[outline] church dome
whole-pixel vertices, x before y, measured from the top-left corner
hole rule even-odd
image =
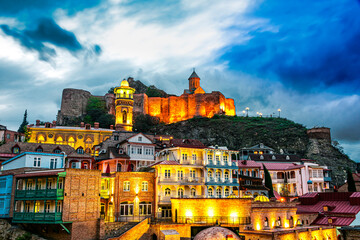
[[[201,231],[195,236],[194,240],[222,240],[227,239],[240,240],[240,238],[232,231],[226,228],[218,227],[211,227]]]
[[[121,83],[121,87],[129,87],[129,84],[127,80],[125,79],[123,79]]]

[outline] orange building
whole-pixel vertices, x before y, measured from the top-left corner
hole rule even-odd
[[[134,100],[135,104],[133,109],[134,113],[143,114],[147,114],[152,116],[159,117],[160,121],[167,123],[172,123],[189,119],[197,116],[212,117],[216,114],[224,114],[230,116],[234,116],[236,112],[235,109],[234,100],[226,97],[221,92],[215,91],[216,92],[207,93],[200,87],[200,79],[196,72],[194,71],[189,78],[189,89],[185,89],[183,94],[180,96],[170,96],[165,98],[159,97],[149,97],[145,94],[134,94]]]

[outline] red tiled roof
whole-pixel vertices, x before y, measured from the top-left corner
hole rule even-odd
[[[355,219],[355,217],[332,217],[324,216],[320,216],[310,225],[324,225],[341,226],[349,226]],[[332,223],[330,224],[328,219],[330,218],[332,219]]]
[[[329,206],[333,207],[333,209],[325,213],[330,214],[357,214],[360,210],[360,206],[358,205],[352,205],[351,206],[350,201],[320,201],[313,205],[298,205],[297,213],[315,213],[324,212],[323,207],[325,206]]]
[[[299,165],[291,163],[273,163],[271,162],[261,163],[250,160],[246,161],[240,161],[239,164],[239,168],[247,168],[251,167],[264,169],[263,168],[263,163],[267,169],[270,170],[285,170],[298,169],[304,167],[303,165]]]

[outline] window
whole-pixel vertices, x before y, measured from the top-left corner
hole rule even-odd
[[[117,135],[115,135],[114,138],[115,141],[118,141],[119,140],[119,136]]]
[[[218,163],[220,164],[220,157],[221,156],[217,155],[216,154],[215,159],[217,162]]]
[[[151,212],[152,206],[151,202],[140,202],[139,207],[140,215],[151,215]]]
[[[190,176],[191,178],[195,178],[195,170],[190,170]]]
[[[14,147],[12,152],[15,154],[18,154],[20,152],[20,148],[18,147]]]
[[[171,192],[170,188],[166,188],[165,191],[165,196],[170,196]]]
[[[36,150],[36,152],[43,152],[43,149],[40,147],[39,146]]]
[[[252,170],[252,177],[256,177],[256,173],[255,170]]]
[[[4,179],[2,180],[0,180],[0,189],[5,189],[6,187],[6,180]],[[1,209],[1,208],[0,207],[0,209]]]
[[[83,162],[83,169],[88,169],[88,163],[87,162]]]
[[[207,157],[207,159],[211,161],[212,159],[212,155],[208,154]]]
[[[228,156],[223,156],[223,161],[226,161],[224,162],[228,161]]]
[[[60,149],[56,149],[55,148],[54,153],[59,153],[57,154],[61,153],[61,150]]]
[[[187,153],[182,153],[182,160],[185,161],[187,160]]]
[[[57,159],[56,158],[54,159],[50,159],[50,169],[56,169],[57,167]]]
[[[142,154],[142,149],[143,148],[139,147],[137,149],[137,154]]]
[[[56,212],[62,212],[62,202],[58,201],[60,202],[57,202],[57,207]]]
[[[170,178],[170,171],[171,170],[167,169],[165,171],[165,178]]]
[[[51,206],[49,201],[48,200],[45,204],[45,212],[48,213],[50,212],[50,208]]]
[[[229,172],[227,170],[224,175],[226,181],[230,180],[229,179]]]
[[[196,154],[192,154],[192,160],[196,161],[197,159],[197,155]]]
[[[184,193],[184,189],[183,188],[179,188],[178,191],[178,197],[181,198],[183,197]]]
[[[25,204],[25,212],[30,212],[30,204],[31,203],[27,202]]]
[[[26,190],[33,190],[33,184],[32,180],[28,180],[26,187]]]
[[[153,149],[151,148],[145,148],[145,155],[153,155]]]
[[[142,137],[140,135],[138,138],[139,143],[140,142],[142,141]]]
[[[133,203],[129,202],[124,202],[120,204],[120,215],[123,216],[132,216],[133,214]]]
[[[213,177],[213,173],[210,169],[208,172],[208,178],[212,178]]]
[[[47,185],[47,189],[53,189],[53,181],[54,183],[53,179],[48,179]]]
[[[178,180],[183,180],[183,171],[182,170],[178,170],[177,174]]]
[[[58,189],[63,189],[63,186],[64,178],[59,178],[58,185]]]
[[[269,222],[267,217],[265,217],[264,226],[265,227],[269,227]]]
[[[230,193],[228,188],[226,188],[225,191],[225,197],[228,197]]]
[[[40,157],[34,157],[34,165],[32,166],[36,167],[40,167],[40,163],[41,159]]]
[[[191,192],[190,193],[192,197],[195,197],[196,195],[196,189],[195,188],[191,188]]]
[[[10,139],[10,134],[7,134],[7,139]]]
[[[122,168],[122,166],[119,162],[117,165],[117,172],[121,172]]]
[[[135,147],[131,147],[131,154],[135,154]]]
[[[218,171],[216,173],[216,180],[219,181],[221,180],[221,173],[222,172]]]
[[[161,208],[161,216],[164,218],[170,218],[172,216],[171,211],[171,207],[169,206],[165,206]]]
[[[208,190],[208,196],[213,196],[213,190],[214,189],[210,188]]]
[[[221,198],[222,193],[220,192],[222,192],[221,189],[222,188],[217,188],[216,191],[216,196],[219,198]]]
[[[280,216],[276,222],[276,226],[279,227],[281,226],[281,219]]]
[[[126,191],[130,191],[130,181],[124,181],[123,184],[123,190]]]
[[[147,181],[143,181],[142,184],[142,191],[148,191],[148,182]]]
[[[77,168],[77,162],[72,162],[71,164],[71,168]]]
[[[84,154],[84,151],[82,147],[81,147],[77,149],[77,153],[80,154]]]

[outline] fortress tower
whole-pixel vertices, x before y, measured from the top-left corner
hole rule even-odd
[[[200,87],[200,77],[196,74],[195,69],[188,79],[189,81],[189,89],[184,91],[184,93],[191,94],[197,94],[199,93],[202,94],[206,92]]]
[[[134,104],[133,97],[135,90],[134,88],[129,87],[129,83],[125,78],[121,83],[120,87],[116,87],[114,90],[115,98],[115,111],[116,113],[115,118],[116,116],[115,124],[116,130],[119,130],[132,131],[133,121],[133,106]]]

